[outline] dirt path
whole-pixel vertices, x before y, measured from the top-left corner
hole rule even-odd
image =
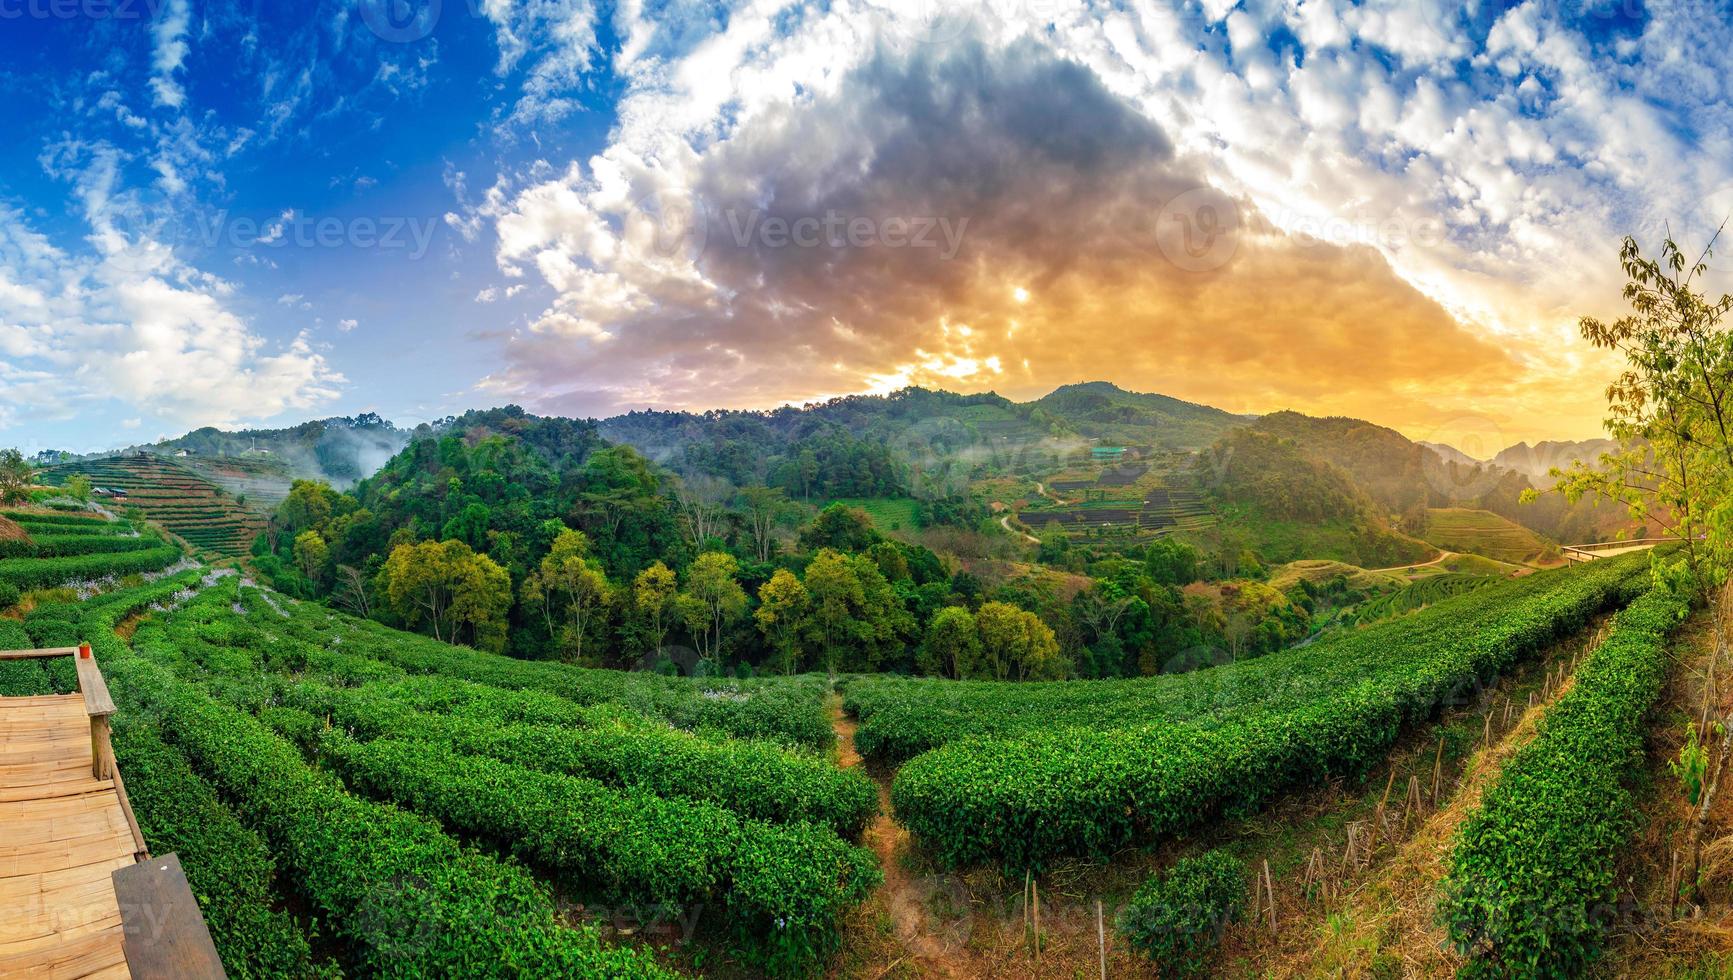
[[[1037,545],[1041,543],[1038,537],[1023,532],[1019,532],[1010,525],[1010,515],[1001,516],[1000,522],[1005,531],[1013,535],[1021,537],[1024,541]]]
[[[1408,564],[1384,568],[1366,569],[1367,571],[1388,573],[1404,571],[1409,569],[1433,566],[1451,558],[1456,557],[1458,553],[1440,549],[1440,554],[1435,558],[1425,562]]]
[[[955,961],[958,951],[948,948],[933,935],[926,912],[930,889],[922,887],[905,867],[903,855],[908,845],[908,832],[892,819],[888,779],[878,774],[872,774],[878,790],[881,812],[863,833],[863,843],[877,855],[884,875],[884,883],[874,899],[889,916],[893,936],[906,950],[904,958],[885,965],[879,976],[885,975],[898,965],[910,965],[913,976],[966,977],[977,975]],[[833,695],[830,700],[832,724],[838,740],[838,764],[845,769],[861,766],[863,761],[856,749],[854,739],[857,723],[843,712],[841,698]]]

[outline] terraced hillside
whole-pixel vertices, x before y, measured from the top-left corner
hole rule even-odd
[[[1452,551],[1478,555],[1513,564],[1556,564],[1558,560],[1558,546],[1531,530],[1490,511],[1464,508],[1435,508],[1428,511],[1428,526],[1425,538],[1430,544]]]
[[[273,509],[287,497],[294,478],[289,468],[281,459],[266,455],[242,456],[191,456],[180,462],[189,469],[256,508]]]
[[[167,457],[141,453],[64,464],[46,469],[41,477],[44,482],[58,485],[74,474],[87,475],[100,491],[117,491],[110,504],[119,508],[137,508],[144,517],[184,539],[200,551],[232,558],[246,554],[254,538],[265,528],[265,518],[251,499],[244,504],[232,493]]]

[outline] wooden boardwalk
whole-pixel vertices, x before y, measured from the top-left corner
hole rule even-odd
[[[0,652],[0,657],[74,655],[81,693],[0,699],[0,977],[62,978],[135,976],[128,964],[129,939],[134,951],[161,941],[161,922],[142,928],[142,918],[174,911],[175,902],[137,910],[126,919],[113,875],[149,857],[113,759],[107,720],[115,709],[88,647],[43,651]],[[191,905],[193,931],[206,949],[210,943],[195,903]],[[170,922],[186,932],[185,922]],[[185,975],[211,975],[208,970]]]
[[[1585,562],[1652,548],[1657,545],[1681,540],[1676,538],[1642,538],[1569,546],[1562,546],[1561,551],[1567,562]]]

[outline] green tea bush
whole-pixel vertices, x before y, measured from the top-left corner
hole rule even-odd
[[[1247,901],[1246,874],[1243,862],[1220,850],[1213,850],[1198,856],[1179,860],[1167,871],[1149,878],[1117,916],[1117,930],[1135,950],[1155,960],[1164,975],[1192,976],[1203,972],[1228,923],[1241,914]]]
[[[295,978],[338,974],[335,969],[314,964],[307,935],[287,914],[278,909],[272,882],[276,871],[266,844],[224,807],[212,788],[194,773],[181,753],[167,745],[150,725],[135,723],[129,712],[115,715],[114,741],[117,763],[124,776],[128,795],[148,845],[156,855],[173,851],[179,856],[227,973],[232,977],[272,977]]]
[[[131,654],[111,633],[98,636],[99,657],[121,710],[156,719],[160,730],[228,800],[232,809],[270,841],[281,873],[293,879],[328,928],[349,947],[359,973],[388,977],[479,976],[670,977],[644,953],[604,947],[593,930],[562,925],[546,890],[523,870],[456,844],[432,819],[351,796],[334,777],[309,767],[298,751],[245,714],[216,703],[144,656]]]
[[[178,547],[154,541],[152,546],[144,549],[117,553],[84,554],[45,558],[16,558],[0,560],[0,581],[22,590],[52,586],[78,579],[92,579],[155,571],[168,566],[180,559],[182,554]]]
[[[1456,948],[1470,958],[1463,972],[1470,976],[1552,977],[1582,975],[1598,954],[1613,919],[1618,896],[1617,859],[1636,825],[1636,807],[1628,785],[1642,766],[1645,720],[1662,691],[1668,667],[1667,637],[1689,609],[1686,600],[1657,587],[1618,615],[1606,640],[1579,665],[1573,687],[1544,714],[1536,737],[1507,762],[1477,810],[1462,827],[1451,855],[1442,913]]]
[[[333,731],[318,738],[318,752],[354,787],[439,819],[445,826],[501,844],[529,863],[572,873],[603,889],[610,899],[685,907],[725,896],[730,917],[750,950],[768,935],[790,967],[837,947],[839,917],[881,879],[875,857],[825,829],[803,824],[784,826],[741,820],[718,806],[608,788],[592,780],[537,771],[485,758],[456,756],[440,746],[385,738],[361,744]]]
[[[1335,778],[1359,778],[1384,757],[1401,732],[1472,696],[1479,686],[1587,623],[1591,616],[1621,600],[1627,578],[1647,575],[1641,563],[1610,558],[1579,569],[1543,573],[1438,604],[1410,617],[1357,631],[1340,641],[1199,672],[1210,676],[1201,691],[1188,685],[1192,702],[1174,717],[1142,715],[1137,728],[1075,728],[953,742],[904,764],[893,783],[892,800],[900,820],[945,864],[964,865],[995,859],[1014,867],[1038,866],[1059,855],[1105,857],[1130,844],[1181,830],[1219,813],[1249,812],[1282,791]]]
[[[284,703],[319,714],[363,737],[389,736],[437,743],[459,753],[484,755],[543,771],[587,776],[611,785],[717,803],[746,817],[777,822],[811,821],[826,824],[843,836],[857,836],[879,809],[876,786],[859,771],[839,769],[822,758],[789,752],[773,743],[728,739],[710,740],[623,712],[588,708],[585,723],[574,727],[484,721],[509,715],[515,693],[478,686],[464,705],[468,718],[413,709],[389,696],[388,691],[413,689],[424,677],[395,684],[345,690],[305,683],[286,686],[280,694]],[[497,696],[501,708],[490,712],[487,703]]]

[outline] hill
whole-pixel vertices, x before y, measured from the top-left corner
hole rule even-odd
[[[1148,446],[1159,450],[1198,449],[1208,445],[1229,430],[1247,424],[1252,418],[1158,394],[1130,392],[1108,382],[1097,381],[1065,385],[1031,404],[1063,421],[1073,430],[1085,436],[1105,442]]]
[[[236,557],[246,554],[256,536],[264,530],[267,522],[260,505],[243,500],[170,458],[150,453],[134,453],[62,464],[42,470],[41,479],[49,485],[61,485],[73,474],[84,474],[101,491],[112,491],[102,499],[112,509],[137,510],[143,517],[189,542],[197,551],[218,557]]]
[[[222,458],[227,466],[246,465],[233,463],[236,459],[293,478],[321,479],[343,488],[372,473],[407,443],[411,433],[370,412],[352,417],[338,417],[308,421],[289,428],[228,431],[208,426],[152,445],[131,447],[128,451],[147,450],[170,456],[183,451],[199,459]]]
[[[1383,510],[1344,469],[1311,455],[1297,441],[1268,432],[1261,424],[1230,432],[1204,455],[1210,471],[1201,475],[1221,509],[1226,537],[1237,538],[1268,562],[1290,562],[1302,559],[1328,559],[1366,567],[1385,567],[1425,559],[1433,551],[1428,545],[1393,529]],[[1216,548],[1231,550],[1233,545],[1224,539]]]
[[[1529,529],[1489,511],[1464,508],[1435,508],[1428,511],[1425,540],[1445,550],[1478,555],[1499,561],[1516,564],[1555,563],[1559,560],[1557,543],[1544,539]]]
[[[789,468],[797,472],[803,461],[790,449],[797,444],[816,453],[882,457],[870,462],[872,486],[820,488],[823,496],[878,496],[893,492],[936,497],[959,493],[968,482],[968,469],[979,464],[1024,470],[1060,468],[1066,457],[1096,443],[1122,444],[1157,451],[1198,450],[1249,418],[1159,395],[1129,392],[1103,381],[1065,386],[1036,401],[1019,403],[993,393],[965,395],[912,387],[885,395],[850,396],[800,407],[786,406],[768,411],[635,412],[598,421],[597,431],[610,441],[629,444],[653,460],[683,472],[704,472],[742,485],[753,482],[790,484]]]
[[[1478,466],[1482,461],[1476,459],[1456,448],[1447,444],[1421,440],[1416,443],[1431,450],[1439,456],[1442,461],[1455,463],[1465,466]]]

